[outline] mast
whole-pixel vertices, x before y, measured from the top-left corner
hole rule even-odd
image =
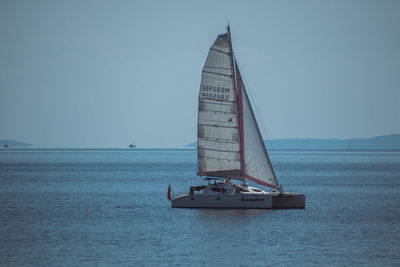
[[[242,100],[242,96],[241,91],[239,92],[237,87],[236,78],[236,66],[234,63],[233,53],[232,42],[229,23],[228,22],[227,29],[230,52],[230,62],[232,70],[233,78],[232,76],[233,86],[234,90],[237,97],[236,110],[238,115],[239,121],[239,130],[240,152],[240,157],[241,175],[241,179],[243,183],[245,183],[244,174],[244,153],[243,132],[243,117]]]
[[[233,87],[236,93],[236,74],[235,67],[233,59],[233,54],[232,43],[231,39],[230,26],[228,22],[227,29],[229,43],[230,53],[230,62],[232,70],[233,76]]]

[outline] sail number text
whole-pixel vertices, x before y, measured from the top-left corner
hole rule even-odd
[[[202,89],[201,91],[200,98],[211,100],[224,101],[229,101],[229,98],[230,88],[221,87],[215,86],[202,85]]]

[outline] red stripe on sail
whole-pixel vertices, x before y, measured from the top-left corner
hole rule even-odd
[[[252,181],[261,185],[267,186],[268,187],[275,188],[277,187],[273,185],[265,182],[256,178],[246,174],[245,177],[246,178]]]
[[[244,160],[244,133],[243,126],[244,128],[243,121],[243,110],[242,89],[242,81],[240,73],[236,61],[235,64],[237,81],[236,85],[237,89],[237,99],[239,123],[240,147],[240,152],[241,168],[243,175],[245,171]]]

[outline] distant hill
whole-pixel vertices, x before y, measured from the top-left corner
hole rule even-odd
[[[8,148],[14,148],[25,147],[29,147],[33,145],[31,144],[14,140],[8,139],[6,139],[5,142],[8,146]],[[1,144],[0,148],[4,148],[4,140],[1,140],[0,143]]]
[[[391,134],[393,135],[378,136],[378,137],[362,139],[361,138],[357,139],[282,139],[264,140],[265,145],[266,143],[267,148],[281,150],[350,150],[400,150],[400,134]],[[197,148],[197,142],[189,144],[185,147],[190,147]]]

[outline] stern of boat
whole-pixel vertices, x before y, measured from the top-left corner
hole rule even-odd
[[[274,193],[272,196],[272,208],[275,209],[305,209],[305,196],[304,194],[292,193],[285,192],[283,193]]]

